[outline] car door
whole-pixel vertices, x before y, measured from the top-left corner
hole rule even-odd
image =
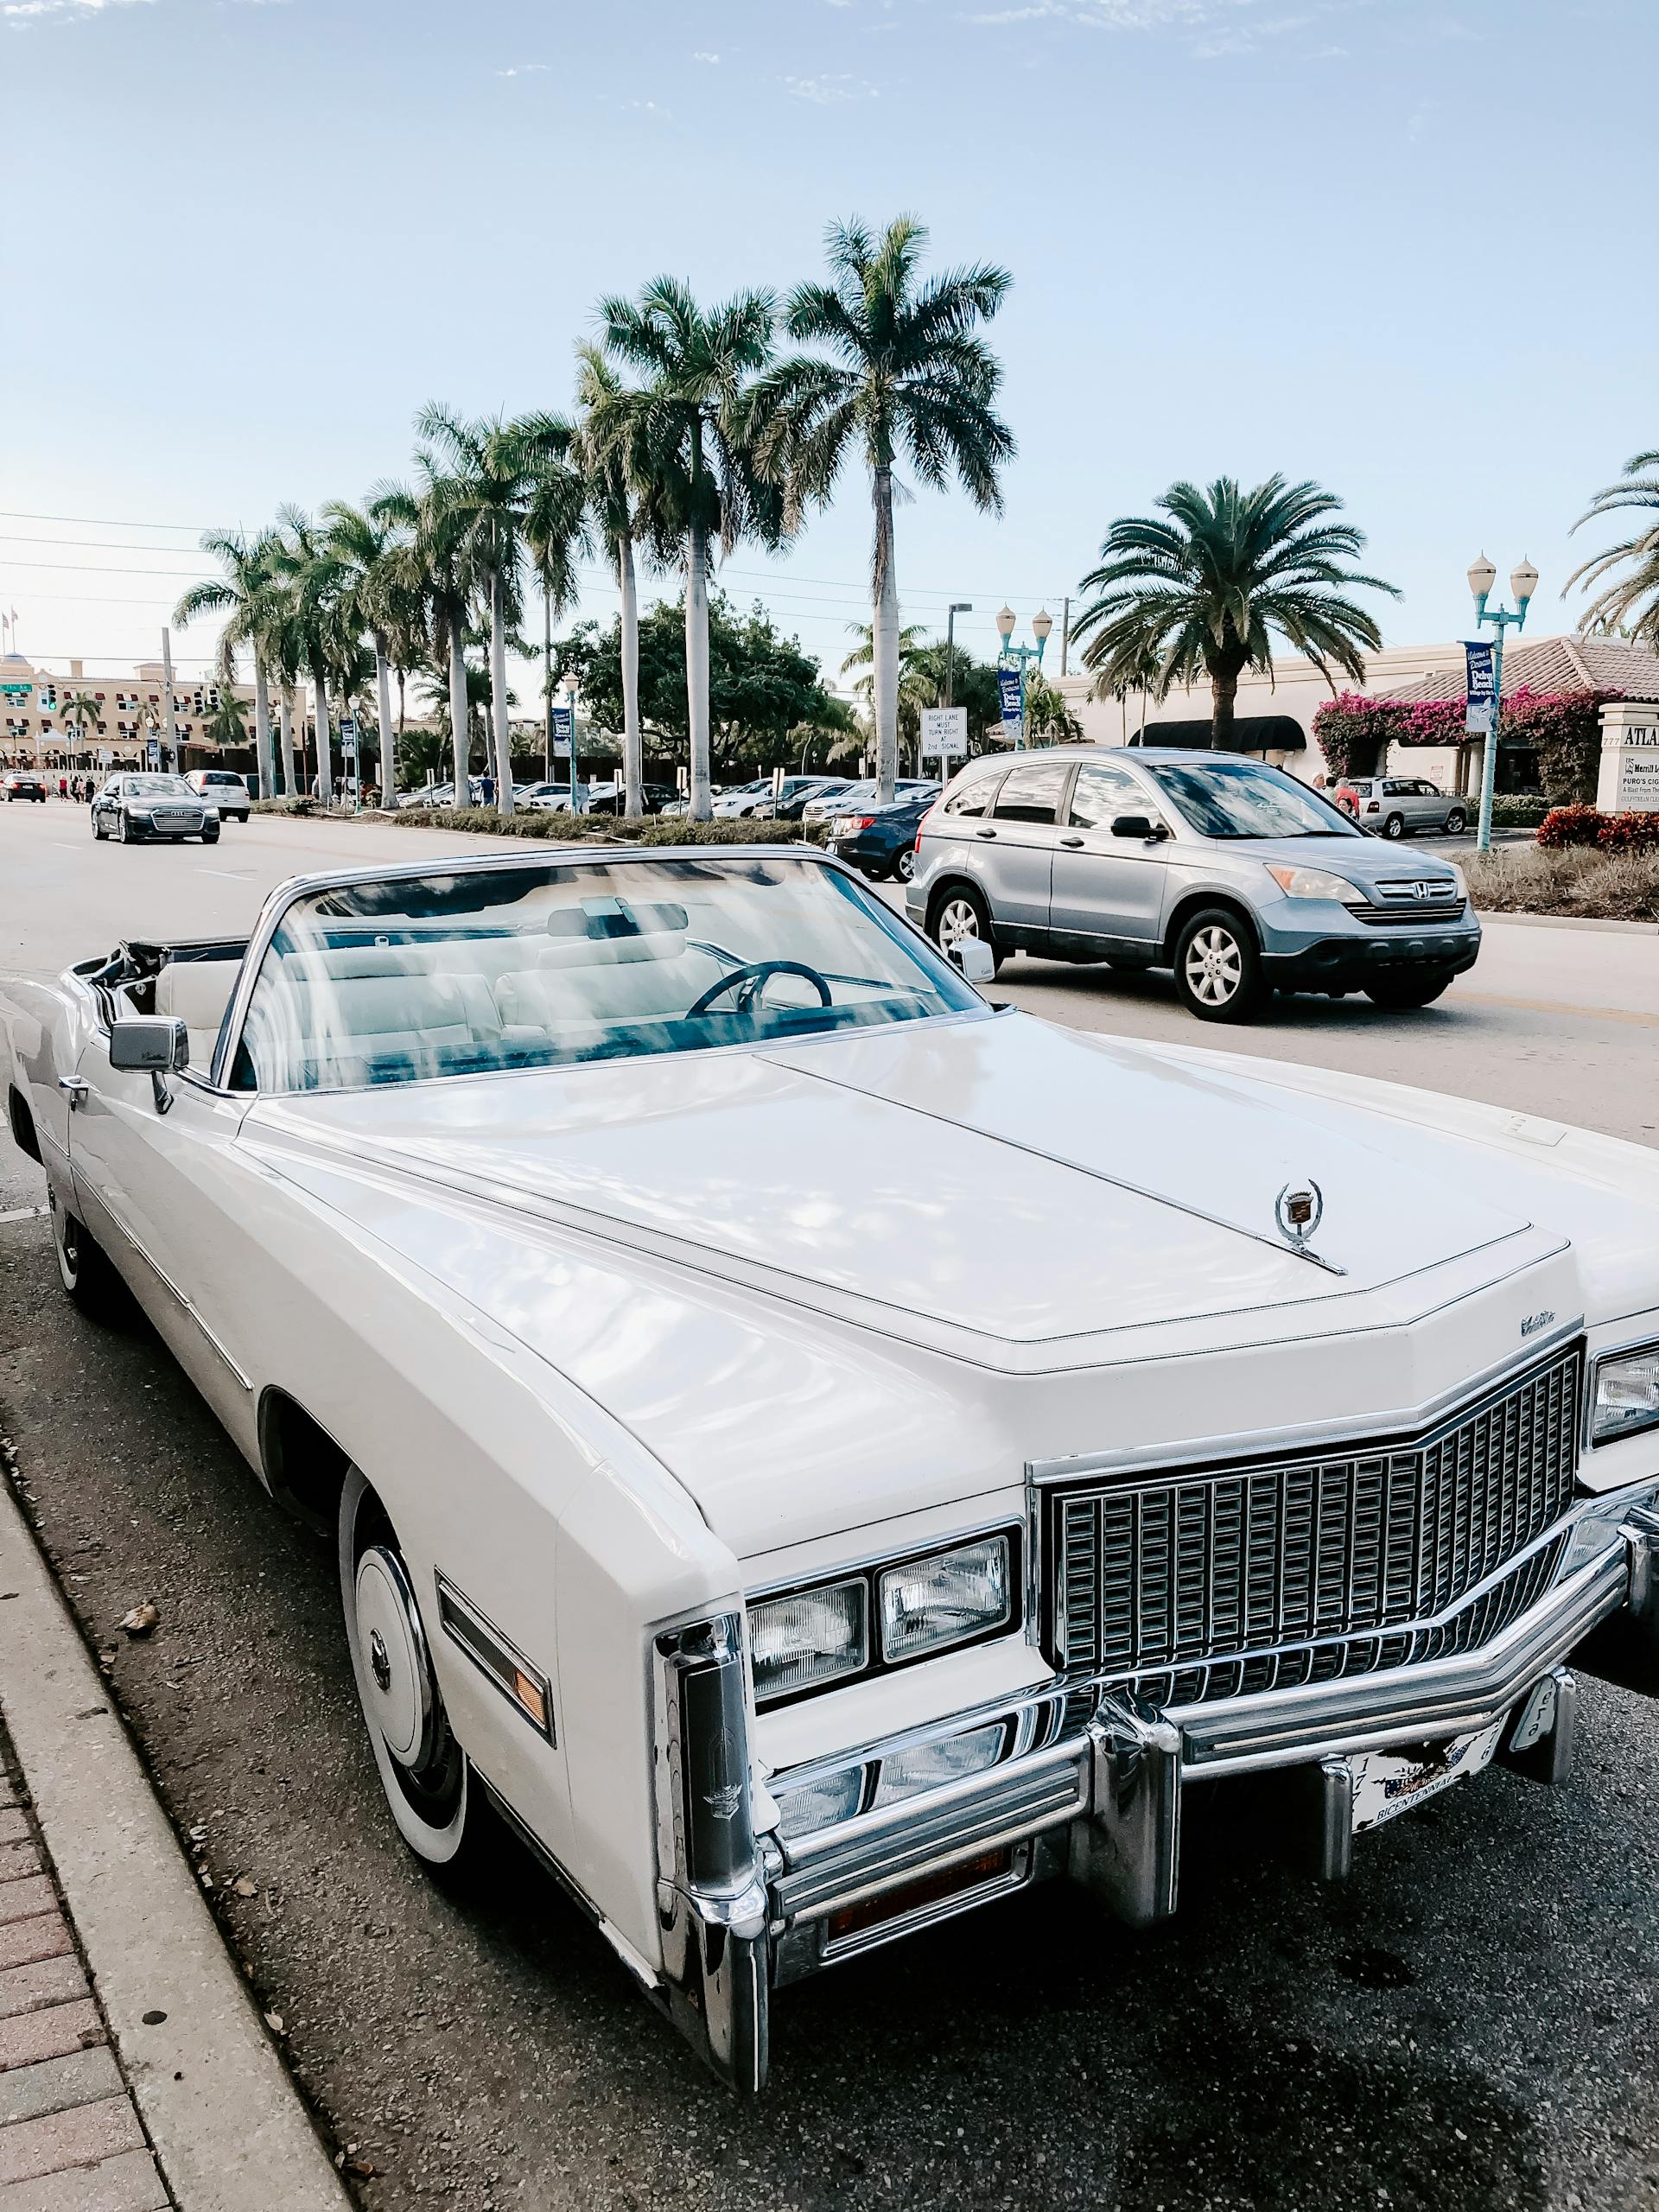
[[[241,1169],[232,1149],[249,1101],[212,1090],[206,1071],[164,1077],[168,1109],[160,1112],[150,1075],[111,1066],[107,1028],[89,1036],[77,1071],[86,1087],[69,1122],[70,1156],[80,1212],[94,1235],[129,1274],[138,1274],[143,1304],[183,1367],[245,1451],[257,1450],[247,1338],[253,1324],[245,1308],[234,1246],[226,1230],[238,1211],[234,1193]]]
[[[1070,760],[1023,759],[1010,768],[998,791],[988,818],[974,833],[984,848],[982,878],[988,898],[994,928],[1016,943],[1034,944],[1046,938],[1049,927],[1052,869],[1073,765]]]
[[[1156,799],[1130,771],[1110,762],[1079,766],[1053,861],[1051,898],[1052,928],[1056,938],[1083,950],[1086,943],[1153,953],[1160,944],[1167,880],[1168,838],[1118,837],[1111,825],[1119,816],[1144,815],[1157,828],[1168,829]]]

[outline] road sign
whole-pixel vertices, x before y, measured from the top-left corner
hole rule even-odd
[[[339,728],[342,755],[345,760],[353,761],[356,758],[358,738],[358,725],[355,717],[344,715],[340,718]]]
[[[1489,736],[1494,728],[1496,702],[1496,647],[1490,641],[1465,641],[1466,677],[1465,732]]]
[[[782,766],[775,766],[772,772],[771,784],[771,794],[775,801],[783,796],[785,772]]]
[[[938,755],[944,760],[965,759],[967,752],[967,710],[963,707],[922,709],[920,714],[921,753]]]
[[[160,741],[156,738],[150,738],[146,744],[146,758],[149,767],[153,770],[160,770],[162,749]]]

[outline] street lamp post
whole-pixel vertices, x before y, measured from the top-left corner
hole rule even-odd
[[[579,687],[575,675],[572,672],[565,677],[563,683],[569,719],[570,766],[570,810],[573,816],[578,811],[578,753],[576,723],[576,699]]]
[[[1483,553],[1467,571],[1467,580],[1475,601],[1476,626],[1491,626],[1495,629],[1493,690],[1491,727],[1484,738],[1478,842],[1479,850],[1490,850],[1497,750],[1502,707],[1503,654],[1505,629],[1510,626],[1522,629],[1540,576],[1528,558],[1510,572],[1510,589],[1516,603],[1515,611],[1489,610],[1487,600],[1497,578],[1496,568]]]
[[[974,611],[970,602],[956,602],[949,607],[947,617],[947,652],[945,667],[944,706],[948,709],[953,705],[954,656],[954,620],[957,613]]]
[[[1011,608],[1005,605],[996,616],[996,626],[1002,642],[999,666],[1015,669],[1018,672],[1020,709],[1015,749],[1024,749],[1026,743],[1026,702],[1027,664],[1034,658],[1040,671],[1044,650],[1053,626],[1052,619],[1045,607],[1033,619],[1032,630],[1037,641],[1034,646],[1011,643],[1016,619]]]

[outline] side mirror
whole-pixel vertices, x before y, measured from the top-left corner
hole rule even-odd
[[[173,1100],[163,1079],[166,1074],[186,1069],[189,1063],[188,1032],[185,1022],[179,1018],[130,1015],[117,1019],[111,1027],[109,1053],[111,1068],[149,1073],[156,1111],[166,1114]]]
[[[1154,825],[1149,817],[1141,814],[1126,814],[1115,817],[1111,827],[1112,834],[1118,837],[1139,839],[1147,842],[1160,839],[1166,834],[1161,823]]]
[[[965,981],[976,984],[989,982],[995,979],[995,960],[990,946],[981,938],[962,938],[950,948],[949,957],[958,968]]]

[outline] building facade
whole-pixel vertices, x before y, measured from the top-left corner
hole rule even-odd
[[[69,659],[67,674],[39,667],[16,653],[0,657],[0,761],[5,766],[80,771],[143,762],[149,737],[166,741],[165,682],[161,662],[139,662],[127,676],[87,677],[81,659]],[[219,759],[219,749],[207,732],[221,703],[221,687],[215,680],[181,680],[175,672],[173,686],[175,738],[181,757],[168,765],[181,768]],[[253,719],[251,686],[237,683],[228,688],[243,704],[251,745]],[[92,709],[84,718],[73,713],[71,704],[82,699]],[[241,765],[240,747],[230,754],[233,765]],[[186,749],[206,759],[186,760]]]

